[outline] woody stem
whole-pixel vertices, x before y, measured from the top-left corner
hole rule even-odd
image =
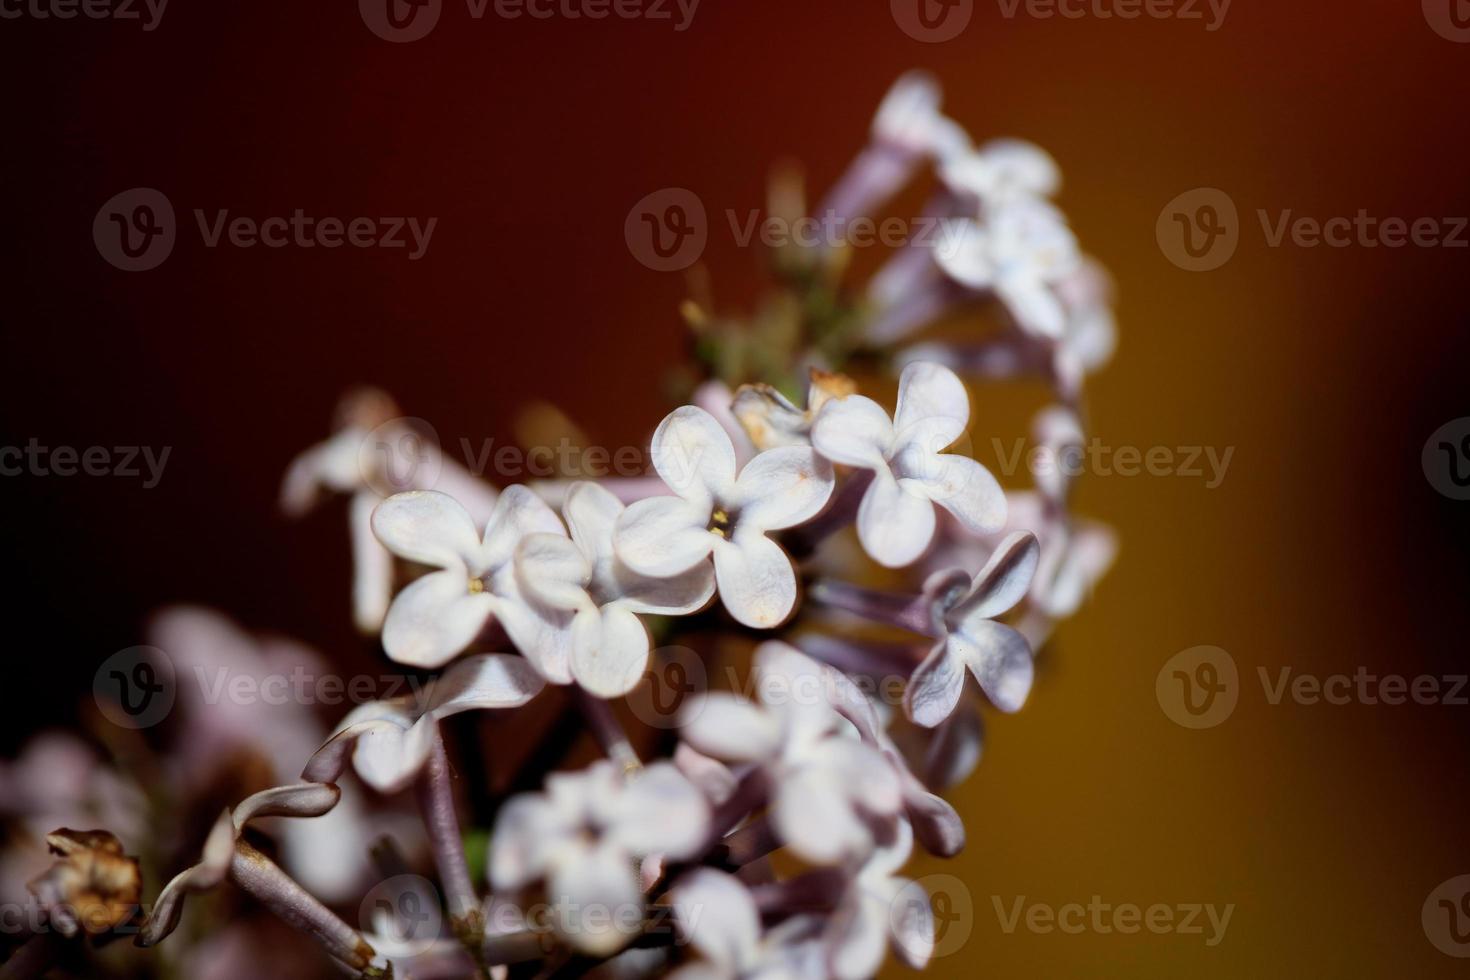
[[[451,780],[451,772],[442,734],[436,734],[428,759],[416,782],[415,793],[420,812],[431,846],[440,881],[445,890],[451,916],[459,923],[472,928],[475,924],[469,920],[479,916],[479,905],[465,855]]]

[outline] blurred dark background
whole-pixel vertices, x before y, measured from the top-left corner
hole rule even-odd
[[[373,662],[348,619],[349,558],[341,513],[288,522],[275,507],[281,473],[294,453],[325,436],[340,392],[363,381],[383,385],[449,443],[511,440],[517,409],[533,398],[557,403],[603,445],[639,444],[668,406],[661,380],[685,356],[684,277],[644,268],[623,243],[624,216],[640,197],[666,186],[693,189],[714,217],[705,258],[721,305],[750,306],[761,288],[761,254],[732,240],[722,213],[761,207],[771,165],[796,158],[819,195],[858,147],[878,98],[902,70],[924,66],[945,83],[948,110],[976,136],[1021,135],[1050,149],[1067,176],[1061,200],[1083,242],[1119,280],[1120,353],[1090,389],[1094,430],[1110,445],[1236,447],[1220,487],[1181,477],[1088,477],[1078,505],[1119,529],[1122,556],[1091,605],[1061,631],[1031,705],[1019,717],[991,719],[985,762],[957,797],[972,843],[958,861],[917,866],[965,880],[973,906],[970,938],[932,968],[936,976],[1452,975],[1465,969],[1425,940],[1419,908],[1436,884],[1470,869],[1464,823],[1470,706],[1269,705],[1255,672],[1465,674],[1467,505],[1436,493],[1420,468],[1420,451],[1434,429],[1470,411],[1462,375],[1470,352],[1466,248],[1269,247],[1255,213],[1419,219],[1470,215],[1465,169],[1470,46],[1436,34],[1417,3],[1348,7],[1325,0],[1233,4],[1218,31],[1197,20],[1005,17],[999,4],[977,3],[966,31],[946,43],[921,43],[901,31],[887,3],[702,2],[687,31],[670,21],[472,18],[453,0],[428,38],[392,45],[370,33],[350,0],[307,4],[173,3],[152,32],[133,21],[0,20],[7,152],[0,155],[6,221],[0,445],[172,447],[160,484],[111,477],[0,478],[8,585],[4,749],[11,753],[37,728],[71,722],[102,659],[141,640],[146,613],[167,602],[203,602],[353,663]],[[203,248],[192,209],[244,215],[437,216],[428,254],[411,262],[400,249]],[[1225,941],[1210,949],[1196,936],[1005,933],[993,902],[1085,903],[1095,894],[1110,902],[1237,904]],[[1170,722],[1154,698],[1154,676],[1171,655],[1202,643],[1230,650],[1246,679],[1239,709],[1219,728],[1190,732]],[[1171,198],[1201,185],[1226,190],[1241,211],[1241,246],[1222,269],[1190,274],[1171,265],[1155,240],[1155,220]],[[112,195],[139,186],[163,190],[179,214],[179,244],[159,269],[123,273],[100,258],[90,228]],[[1026,416],[976,413],[975,443],[1020,435]]]

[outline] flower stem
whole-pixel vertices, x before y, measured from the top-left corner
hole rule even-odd
[[[820,579],[809,587],[808,596],[812,601],[832,609],[841,610],[874,622],[895,627],[923,635],[935,635],[931,611],[931,602],[928,597],[884,592],[833,579]]]
[[[470,929],[477,947],[483,926],[479,919],[479,904],[465,856],[452,785],[450,769],[442,734],[437,734],[426,764],[416,782],[415,795],[431,846],[436,866],[457,931],[461,928]]]
[[[371,963],[377,953],[358,932],[344,922],[291,878],[276,864],[244,840],[236,842],[229,875],[236,884],[261,902],[284,921],[317,940],[334,960],[363,977],[380,976]]]
[[[618,764],[626,772],[632,772],[643,766],[620,723],[607,702],[578,688],[577,695],[579,703],[589,727],[608,757]]]

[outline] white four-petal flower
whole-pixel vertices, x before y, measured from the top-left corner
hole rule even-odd
[[[754,675],[760,705],[725,692],[711,693],[690,706],[681,734],[698,752],[727,761],[759,764],[773,784],[772,818],[776,835],[804,859],[821,865],[865,859],[875,845],[873,826],[890,822],[902,812],[903,800],[898,778],[881,753],[858,738],[852,725],[831,707],[829,676],[821,665],[783,642],[767,642],[756,651]]]
[[[775,628],[791,614],[798,594],[792,561],[767,533],[800,525],[820,512],[830,498],[834,483],[830,466],[807,447],[782,447],[761,452],[738,472],[734,447],[727,433],[707,411],[686,405],[666,416],[652,439],[652,461],[657,473],[678,496],[653,497],[633,503],[618,517],[614,537],[617,555],[633,570],[646,576],[669,577],[686,574],[713,554],[716,581],[723,604],[740,623],[757,628]]]
[[[571,673],[581,688],[607,699],[625,694],[637,684],[646,667],[649,651],[649,635],[636,614],[685,615],[708,604],[714,593],[714,574],[708,563],[702,563],[678,576],[658,578],[638,574],[617,557],[613,547],[614,528],[625,506],[607,489],[590,482],[578,482],[569,489],[562,509],[571,533],[571,539],[551,534],[529,534],[518,547],[517,562],[526,591],[548,606],[576,613],[572,625]]]
[[[566,940],[585,952],[605,956],[621,948],[642,925],[644,899],[633,859],[657,854],[677,860],[693,856],[708,834],[709,806],[702,793],[669,762],[656,763],[625,776],[613,762],[603,759],[582,772],[553,774],[547,778],[545,794],[522,794],[508,801],[496,823],[489,859],[489,877],[496,890],[517,890],[537,880],[545,880],[549,901],[564,912],[553,923]]]
[[[1022,531],[1008,536],[996,549],[987,564],[966,588],[968,576],[956,570],[954,583],[935,604],[932,615],[942,638],[912,675],[905,692],[904,707],[910,719],[925,727],[934,727],[949,717],[960,700],[967,667],[975,676],[989,700],[1003,712],[1019,711],[1028,696],[1034,673],[1030,647],[1024,636],[1012,627],[993,621],[1025,598],[1037,568],[1040,551],[1035,535]]]
[[[929,546],[936,530],[935,503],[945,507],[969,529],[979,534],[999,529],[1005,522],[1005,496],[996,480],[980,463],[965,457],[941,452],[964,434],[969,418],[969,401],[962,382],[950,369],[924,361],[909,364],[902,373],[894,419],[875,402],[858,394],[828,402],[812,427],[812,442],[819,452],[834,462],[872,470],[875,476],[861,503],[857,521],[859,538],[868,554],[887,567],[903,567],[917,560]]]
[[[469,513],[449,495],[431,491],[416,491],[394,495],[378,506],[373,515],[373,530],[385,546],[400,557],[438,568],[405,587],[390,605],[382,633],[384,649],[396,662],[424,668],[440,667],[468,647],[493,615],[498,618],[513,642],[547,680],[560,684],[569,683],[570,614],[549,608],[525,595],[513,561],[521,539],[536,532],[566,535],[558,516],[528,489],[518,485],[507,488],[498,499],[481,538]]]
[[[935,249],[935,259],[944,272],[961,285],[976,290],[993,290],[1024,331],[1053,339],[1061,337],[1067,324],[1066,310],[1054,287],[1077,269],[1082,260],[1075,237],[1058,210],[1041,200],[1018,199],[992,210],[983,221],[965,221],[944,236]]]

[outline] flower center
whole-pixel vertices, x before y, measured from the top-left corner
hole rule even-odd
[[[707,530],[720,537],[728,539],[733,522],[731,515],[725,509],[714,509]]]
[[[486,591],[486,587],[482,578],[476,577],[468,580],[468,590],[469,594],[480,594]]]

